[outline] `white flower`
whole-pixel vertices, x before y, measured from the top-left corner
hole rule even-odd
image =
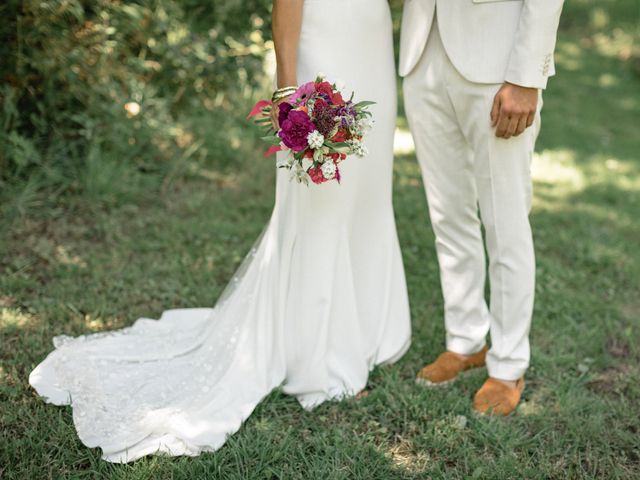
[[[317,74],[317,78],[323,80],[324,80],[326,76],[325,73],[321,72],[318,72]]]
[[[364,133],[370,130],[373,126],[373,122],[371,118],[364,116],[366,117],[360,118],[357,122],[357,129],[362,133]]]
[[[339,79],[335,81],[336,89],[341,92],[345,87],[346,86],[344,81],[340,79]]]
[[[357,140],[351,140],[348,142],[353,154],[359,157],[364,157],[368,154],[368,150],[361,141]]]
[[[315,130],[307,135],[307,140],[310,148],[315,150],[323,146],[324,142],[324,137],[319,131]]]
[[[351,124],[349,126],[350,131],[353,135],[358,136],[362,136],[366,134],[373,126],[373,120],[366,116],[364,116],[355,121]]]
[[[323,164],[322,163],[321,170],[322,172],[324,177],[329,180],[333,179],[335,177],[337,168],[336,167],[335,163],[332,161],[328,161]]]
[[[296,162],[291,168],[291,172],[290,179],[295,180],[299,183],[302,183],[308,185],[309,183],[309,176],[305,170],[300,164]]]
[[[293,166],[295,160],[292,154],[289,154],[285,156],[279,156],[278,155],[276,164],[277,168],[284,168],[291,169]]]

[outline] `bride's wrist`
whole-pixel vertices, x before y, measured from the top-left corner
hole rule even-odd
[[[289,85],[276,89],[272,96],[272,102],[275,103],[279,101],[289,97],[299,88],[295,85]]]
[[[290,86],[297,85],[297,77],[295,69],[293,65],[278,65],[276,76],[277,80],[277,85],[278,89]]]

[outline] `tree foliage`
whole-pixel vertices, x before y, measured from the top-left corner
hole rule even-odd
[[[189,146],[182,135],[181,118],[195,111],[230,111],[234,105],[234,96],[260,82],[268,27],[269,0],[134,0],[5,0],[0,8],[0,39],[0,95],[2,103],[0,114],[0,180],[3,184],[43,173],[56,185],[71,184],[89,158],[107,156],[133,162],[141,169],[153,169]]]

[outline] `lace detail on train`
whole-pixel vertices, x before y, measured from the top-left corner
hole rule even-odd
[[[214,308],[168,310],[157,320],[141,318],[130,327],[115,331],[73,337],[62,335],[54,338],[55,351],[31,373],[30,382],[51,403],[73,405],[73,419],[80,438],[86,446],[103,448],[106,457],[110,455],[114,461],[130,461],[132,456],[122,446],[134,446],[146,439],[162,450],[161,440],[150,438],[155,431],[176,432],[194,423],[193,413],[202,410],[211,399],[212,389],[229,370],[256,286],[251,283],[251,270],[257,251],[254,247],[234,276]],[[183,454],[198,453],[201,449],[183,441]]]
[[[239,325],[218,325],[214,309],[200,316],[192,312],[187,325],[182,325],[180,333],[164,328],[171,323],[172,311],[164,313],[167,318],[157,321],[141,319],[130,329],[97,338],[87,337],[71,340],[63,339],[64,345],[60,346],[60,338],[54,343],[60,354],[52,363],[58,379],[56,387],[70,392],[68,403],[72,403],[76,427],[87,444],[93,444],[90,437],[114,439],[119,436],[124,443],[137,441],[143,424],[153,423],[153,416],[161,415],[164,421],[180,415],[187,400],[190,408],[198,408],[210,389],[225,371],[232,357],[235,338]],[[205,331],[205,325],[211,320],[211,333]],[[110,351],[122,358],[109,358]],[[205,338],[211,341],[210,346],[203,346]],[[145,352],[140,358],[135,358],[138,352]]]

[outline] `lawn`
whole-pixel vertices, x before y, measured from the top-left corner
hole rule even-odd
[[[638,51],[640,8],[635,0],[603,1],[574,0],[565,7],[557,54],[558,71],[545,96],[542,132],[534,161],[535,197],[532,219],[537,251],[537,295],[532,337],[532,363],[523,402],[515,415],[507,419],[480,419],[471,415],[470,398],[485,379],[485,372],[475,372],[448,389],[425,390],[412,383],[416,371],[443,348],[442,301],[432,235],[418,166],[410,149],[396,158],[394,202],[411,297],[414,338],[410,351],[397,365],[376,369],[370,377],[369,395],[361,399],[326,404],[311,412],[302,411],[294,399],[274,391],[220,451],[195,458],[146,458],[129,465],[112,465],[100,460],[100,452],[82,447],[75,434],[69,409],[45,405],[27,385],[28,372],[51,350],[51,338],[58,333],[74,334],[124,327],[140,316],[157,317],[167,307],[211,306],[267,221],[273,204],[274,169],[268,161],[261,162],[258,143],[225,150],[236,154],[223,168],[205,162],[163,178],[124,179],[115,194],[106,179],[118,179],[119,171],[107,158],[88,173],[101,188],[55,205],[42,200],[19,215],[7,215],[0,236],[0,479],[82,478],[135,479],[234,479],[617,478],[640,478],[640,150],[640,55]]]

